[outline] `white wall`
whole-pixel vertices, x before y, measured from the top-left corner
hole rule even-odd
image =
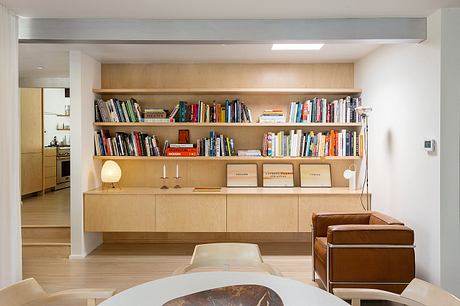
[[[67,144],[70,144],[70,131],[62,130],[57,130],[57,124],[62,128],[62,124],[66,125],[70,125],[70,117],[61,116],[57,116],[57,114],[65,114],[65,105],[70,105],[70,98],[65,98],[65,88],[43,88],[44,118],[44,144],[48,145],[53,139],[56,136],[59,142],[63,141],[65,136]]]
[[[93,146],[94,132],[93,128],[94,116],[94,100],[95,96],[92,92],[93,88],[100,88],[101,76],[101,66],[99,62],[85,54],[78,51],[70,51],[70,82],[71,86],[70,90],[72,99],[71,120],[71,137],[72,141],[71,152],[71,258],[77,259],[84,257],[100,244],[102,243],[102,238],[100,234],[96,233],[84,233],[83,226],[83,192],[87,191],[101,185],[99,177],[101,165],[99,161],[93,161],[94,148]]]
[[[460,33],[460,9],[442,9],[441,85],[441,134],[440,145],[441,167],[441,191],[440,196],[441,202],[441,282],[442,286],[460,297],[460,199],[459,195],[460,185],[459,175],[460,169]]]
[[[370,127],[369,170],[370,190],[372,194],[372,209],[386,213],[399,219],[415,230],[416,250],[416,275],[435,283],[440,283],[440,160],[439,152],[429,155],[423,148],[423,140],[434,139],[439,142],[440,136],[440,62],[441,16],[439,12],[428,18],[428,40],[420,44],[390,45],[381,47],[355,64],[355,86],[363,89],[363,103],[374,108],[369,120]]]
[[[16,282],[22,278],[21,233],[20,204],[20,119],[18,76],[18,66],[17,17],[10,11],[0,4],[0,91],[1,95],[0,104],[0,129],[2,133],[2,138],[0,146],[0,288]]]

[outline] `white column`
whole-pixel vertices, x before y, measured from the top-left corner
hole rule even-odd
[[[83,258],[87,255],[95,248],[102,243],[102,238],[100,233],[85,233],[84,229],[83,192],[87,191],[101,185],[100,177],[101,161],[93,161],[94,149],[94,131],[93,127],[94,117],[94,99],[93,88],[99,88],[101,83],[101,64],[97,61],[89,56],[79,51],[70,51],[70,95],[72,103],[71,116],[71,259],[78,259]]]
[[[20,125],[18,93],[18,46],[17,17],[10,11],[0,4],[0,91],[1,95],[0,102],[0,130],[2,134],[0,148],[0,288],[22,279],[21,238],[20,209],[20,133],[19,129]]]

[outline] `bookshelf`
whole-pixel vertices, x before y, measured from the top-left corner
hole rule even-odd
[[[354,88],[161,88],[139,89],[131,89],[102,88],[98,89],[93,89],[94,93],[102,95],[170,95],[237,95],[241,94],[250,95],[258,95],[275,94],[284,95],[288,94],[317,95],[356,95],[361,94],[362,90]]]
[[[289,157],[207,156],[179,157],[175,156],[93,156],[94,164],[101,164],[107,160],[115,160],[120,165],[123,174],[117,190],[99,189],[85,193],[85,232],[104,232],[104,239],[114,240],[127,238],[137,241],[164,241],[166,233],[179,233],[170,237],[193,237],[194,241],[202,239],[221,241],[233,232],[250,238],[250,233],[257,233],[256,240],[262,236],[269,241],[281,239],[307,239],[305,233],[310,230],[311,213],[317,211],[363,211],[359,191],[348,191],[348,181],[343,177],[344,170],[353,166],[359,171],[361,156]],[[166,139],[176,144],[179,129],[187,129],[190,133],[190,143],[195,143],[198,138],[208,137],[211,130],[235,140],[236,149],[262,149],[264,133],[296,130],[322,132],[345,129],[359,133],[362,123],[258,123],[258,119],[265,109],[281,109],[288,119],[290,102],[322,97],[330,101],[348,96],[359,97],[363,91],[354,87],[354,64],[131,64],[102,64],[101,88],[92,89],[95,96],[104,100],[115,98],[125,101],[130,98],[135,98],[142,108],[163,108],[171,111],[180,100],[195,104],[199,99],[208,104],[222,103],[227,99],[231,100],[240,99],[252,112],[253,123],[197,122],[93,122],[94,131],[107,130],[110,134],[138,132],[157,135],[161,147]],[[231,163],[246,163],[257,164],[258,174],[258,186],[262,186],[262,169],[264,163],[292,163],[294,168],[294,186],[300,186],[300,164],[327,163],[331,165],[332,188],[226,188],[226,165]],[[168,184],[171,188],[175,182],[173,178],[177,164],[180,169],[181,189],[161,189],[163,165],[167,167]],[[220,192],[194,192],[192,187],[223,187]]]
[[[352,128],[361,127],[361,123],[309,123],[311,124],[303,123],[226,123],[222,122],[214,123],[204,123],[182,122],[173,122],[169,123],[155,122],[108,122],[95,122],[94,125],[96,127],[172,127],[170,128],[179,127],[233,127],[237,128],[242,127],[264,127],[283,128],[287,127],[304,128],[304,129],[311,128]]]
[[[335,156],[313,157],[266,157],[236,156],[196,156],[190,157],[184,156],[180,157],[176,156],[94,156],[94,159],[105,160],[167,160],[171,160],[204,161],[233,161],[237,162],[252,161],[267,161],[265,162],[274,161],[284,162],[297,161],[327,161],[344,160],[348,160],[352,161],[362,159],[358,156]]]

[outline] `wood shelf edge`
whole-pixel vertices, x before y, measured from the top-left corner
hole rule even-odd
[[[353,95],[362,93],[362,90],[357,88],[130,88],[132,89],[127,88],[123,89],[119,88],[98,88],[93,89],[93,93],[106,95],[113,94],[141,94],[199,94],[321,94],[330,95],[349,94]]]

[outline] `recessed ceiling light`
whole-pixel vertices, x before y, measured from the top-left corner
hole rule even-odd
[[[46,68],[43,66],[37,66],[36,69],[38,70],[42,70]]]
[[[300,50],[319,50],[325,45],[322,43],[318,44],[273,44],[272,46],[272,50],[295,50],[293,51]]]

